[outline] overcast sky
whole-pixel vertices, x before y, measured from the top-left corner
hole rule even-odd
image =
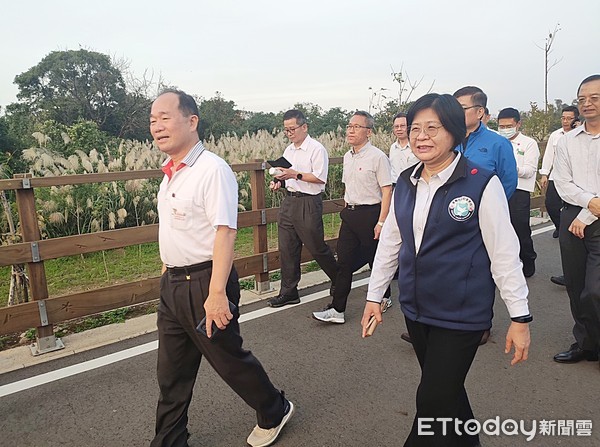
[[[106,0],[90,2],[80,0],[26,1],[3,1],[0,16],[2,40],[0,48],[0,107],[16,101],[17,88],[13,83],[14,77],[35,65],[51,51],[89,49],[130,60],[132,72],[141,75],[145,71],[190,93],[209,98],[218,90],[241,109],[252,111],[281,111],[298,102],[313,102],[326,109],[337,106],[347,109],[369,109],[370,87],[397,98],[397,86],[390,77],[391,67],[398,71],[403,67],[413,81],[424,78],[413,99],[427,92],[432,82],[434,92],[450,93],[465,85],[477,85],[487,92],[492,113],[509,106],[528,111],[530,100],[543,105],[544,57],[541,48],[549,32],[560,23],[550,60],[562,59],[549,73],[549,99],[560,98],[570,103],[581,80],[591,74],[600,73],[600,0],[472,1],[461,0],[415,1],[387,0],[354,1],[307,0],[294,2],[270,0],[235,1],[231,0],[194,1],[190,0]]]

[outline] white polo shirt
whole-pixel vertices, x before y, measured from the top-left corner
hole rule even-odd
[[[374,146],[369,141],[356,153],[352,149],[344,155],[342,181],[345,185],[345,192],[344,199],[347,204],[354,205],[368,205],[381,203],[382,199],[381,187],[392,185],[390,161],[383,151]]]
[[[566,134],[562,127],[552,132],[548,140],[542,161],[542,165],[539,171],[541,175],[546,175],[550,174],[548,180],[554,180],[554,174],[552,169],[554,164],[555,154],[557,144],[560,139]]]
[[[409,143],[404,147],[400,145],[398,141],[395,141],[390,147],[389,156],[391,167],[391,174],[392,182],[396,183],[401,172],[408,168],[417,164],[420,160],[415,156],[410,147]]]
[[[285,181],[286,188],[290,191],[315,195],[319,194],[325,190],[325,184],[327,181],[329,156],[326,149],[321,143],[307,135],[307,136],[298,149],[292,142],[285,150],[283,156],[292,164],[291,169],[295,170],[301,173],[311,173],[325,183],[321,184],[313,183],[301,180],[289,179]]]
[[[169,267],[182,267],[212,260],[216,228],[222,225],[237,230],[238,186],[232,170],[224,160],[204,148],[201,142],[197,143],[183,159],[181,165],[171,178],[167,174],[163,179],[158,194],[159,234],[159,248],[162,262]],[[163,165],[163,169],[170,168],[173,160],[167,159]]]
[[[534,191],[538,163],[540,154],[538,144],[534,139],[524,135],[520,131],[517,136],[510,141],[513,147],[514,155],[517,163],[518,179],[517,189],[530,192]]]

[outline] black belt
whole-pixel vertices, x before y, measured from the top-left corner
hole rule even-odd
[[[188,280],[190,275],[189,274],[202,271],[212,267],[212,259],[211,261],[207,261],[200,263],[194,264],[189,266],[177,267],[167,267],[168,272],[173,275],[185,275]]]
[[[378,204],[372,204],[356,205],[352,205],[348,204],[346,207],[347,209],[354,210],[361,208],[366,208],[380,206],[380,203],[376,203]]]
[[[298,197],[316,197],[320,195],[320,193],[315,195],[311,194],[294,191],[292,191],[286,190],[286,194],[287,196]]]

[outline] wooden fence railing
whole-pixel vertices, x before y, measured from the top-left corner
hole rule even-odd
[[[38,226],[34,192],[35,188],[142,179],[159,178],[163,176],[162,170],[145,170],[55,177],[33,178],[20,175],[8,180],[0,180],[0,190],[14,190],[15,192],[23,242],[10,245],[0,246],[0,266],[26,263],[30,284],[31,302],[0,308],[0,335],[37,327],[39,339],[53,336],[53,324],[105,311],[158,299],[159,278],[155,277],[109,287],[61,296],[49,297],[44,261],[57,258],[158,241],[158,224],[42,240]],[[278,251],[268,251],[267,224],[277,221],[278,208],[265,208],[265,163],[261,161],[232,165],[234,172],[250,171],[252,211],[240,212],[238,218],[238,228],[253,227],[254,255],[237,258],[234,262],[241,278],[255,275],[258,290],[268,290],[269,272],[280,268]],[[343,200],[326,200],[323,209],[324,214],[338,213],[343,205]],[[313,259],[309,253],[303,249],[302,258],[303,262]],[[343,158],[330,159],[330,164],[340,164]],[[326,242],[334,249],[337,239],[331,239]]]
[[[164,174],[159,170],[145,170],[55,177],[33,178],[20,175],[8,180],[0,180],[0,190],[15,190],[23,242],[10,245],[0,246],[0,266],[26,263],[30,284],[31,302],[0,308],[0,335],[37,327],[39,343],[52,337],[54,324],[104,311],[155,300],[159,297],[159,278],[155,277],[98,289],[61,296],[49,297],[44,264],[46,260],[158,241],[158,224],[42,240],[37,221],[34,192],[35,188],[154,178],[160,178]],[[269,272],[280,268],[279,251],[268,251],[267,225],[277,220],[278,208],[265,208],[265,163],[261,161],[232,165],[234,172],[250,171],[252,211],[240,212],[238,219],[238,228],[253,227],[255,254],[235,259],[234,263],[241,277],[255,275],[257,287],[262,291],[268,288]],[[343,205],[343,199],[324,201],[323,214],[338,213]],[[532,209],[543,208],[543,196],[532,199]],[[312,259],[310,253],[303,249],[302,257],[303,263]],[[330,159],[330,165],[343,163],[341,157]],[[326,242],[334,249],[337,239],[331,239]]]

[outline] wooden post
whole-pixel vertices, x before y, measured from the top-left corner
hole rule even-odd
[[[45,305],[45,301],[49,297],[48,291],[45,270],[43,261],[27,263],[31,296],[34,301],[40,301],[40,324],[37,328],[37,352],[40,353],[63,348],[62,341],[58,347],[53,331],[53,325],[49,323],[45,324],[42,321],[42,315],[46,315]],[[41,236],[38,224],[34,193],[33,188],[16,189],[16,198],[23,242],[36,242],[40,240]],[[31,174],[16,174],[13,178],[26,179],[31,178]]]
[[[268,252],[268,237],[266,219],[266,214],[263,215],[262,223],[253,227],[254,250],[254,254],[264,253],[264,259],[263,264],[265,268],[263,273],[255,274],[256,291],[259,293],[265,293],[270,291],[270,287],[269,276],[266,253]],[[266,167],[264,160],[256,159],[253,161],[262,163],[262,169],[250,171],[251,197],[252,210],[264,210],[266,205],[266,200],[265,175],[264,170]]]

